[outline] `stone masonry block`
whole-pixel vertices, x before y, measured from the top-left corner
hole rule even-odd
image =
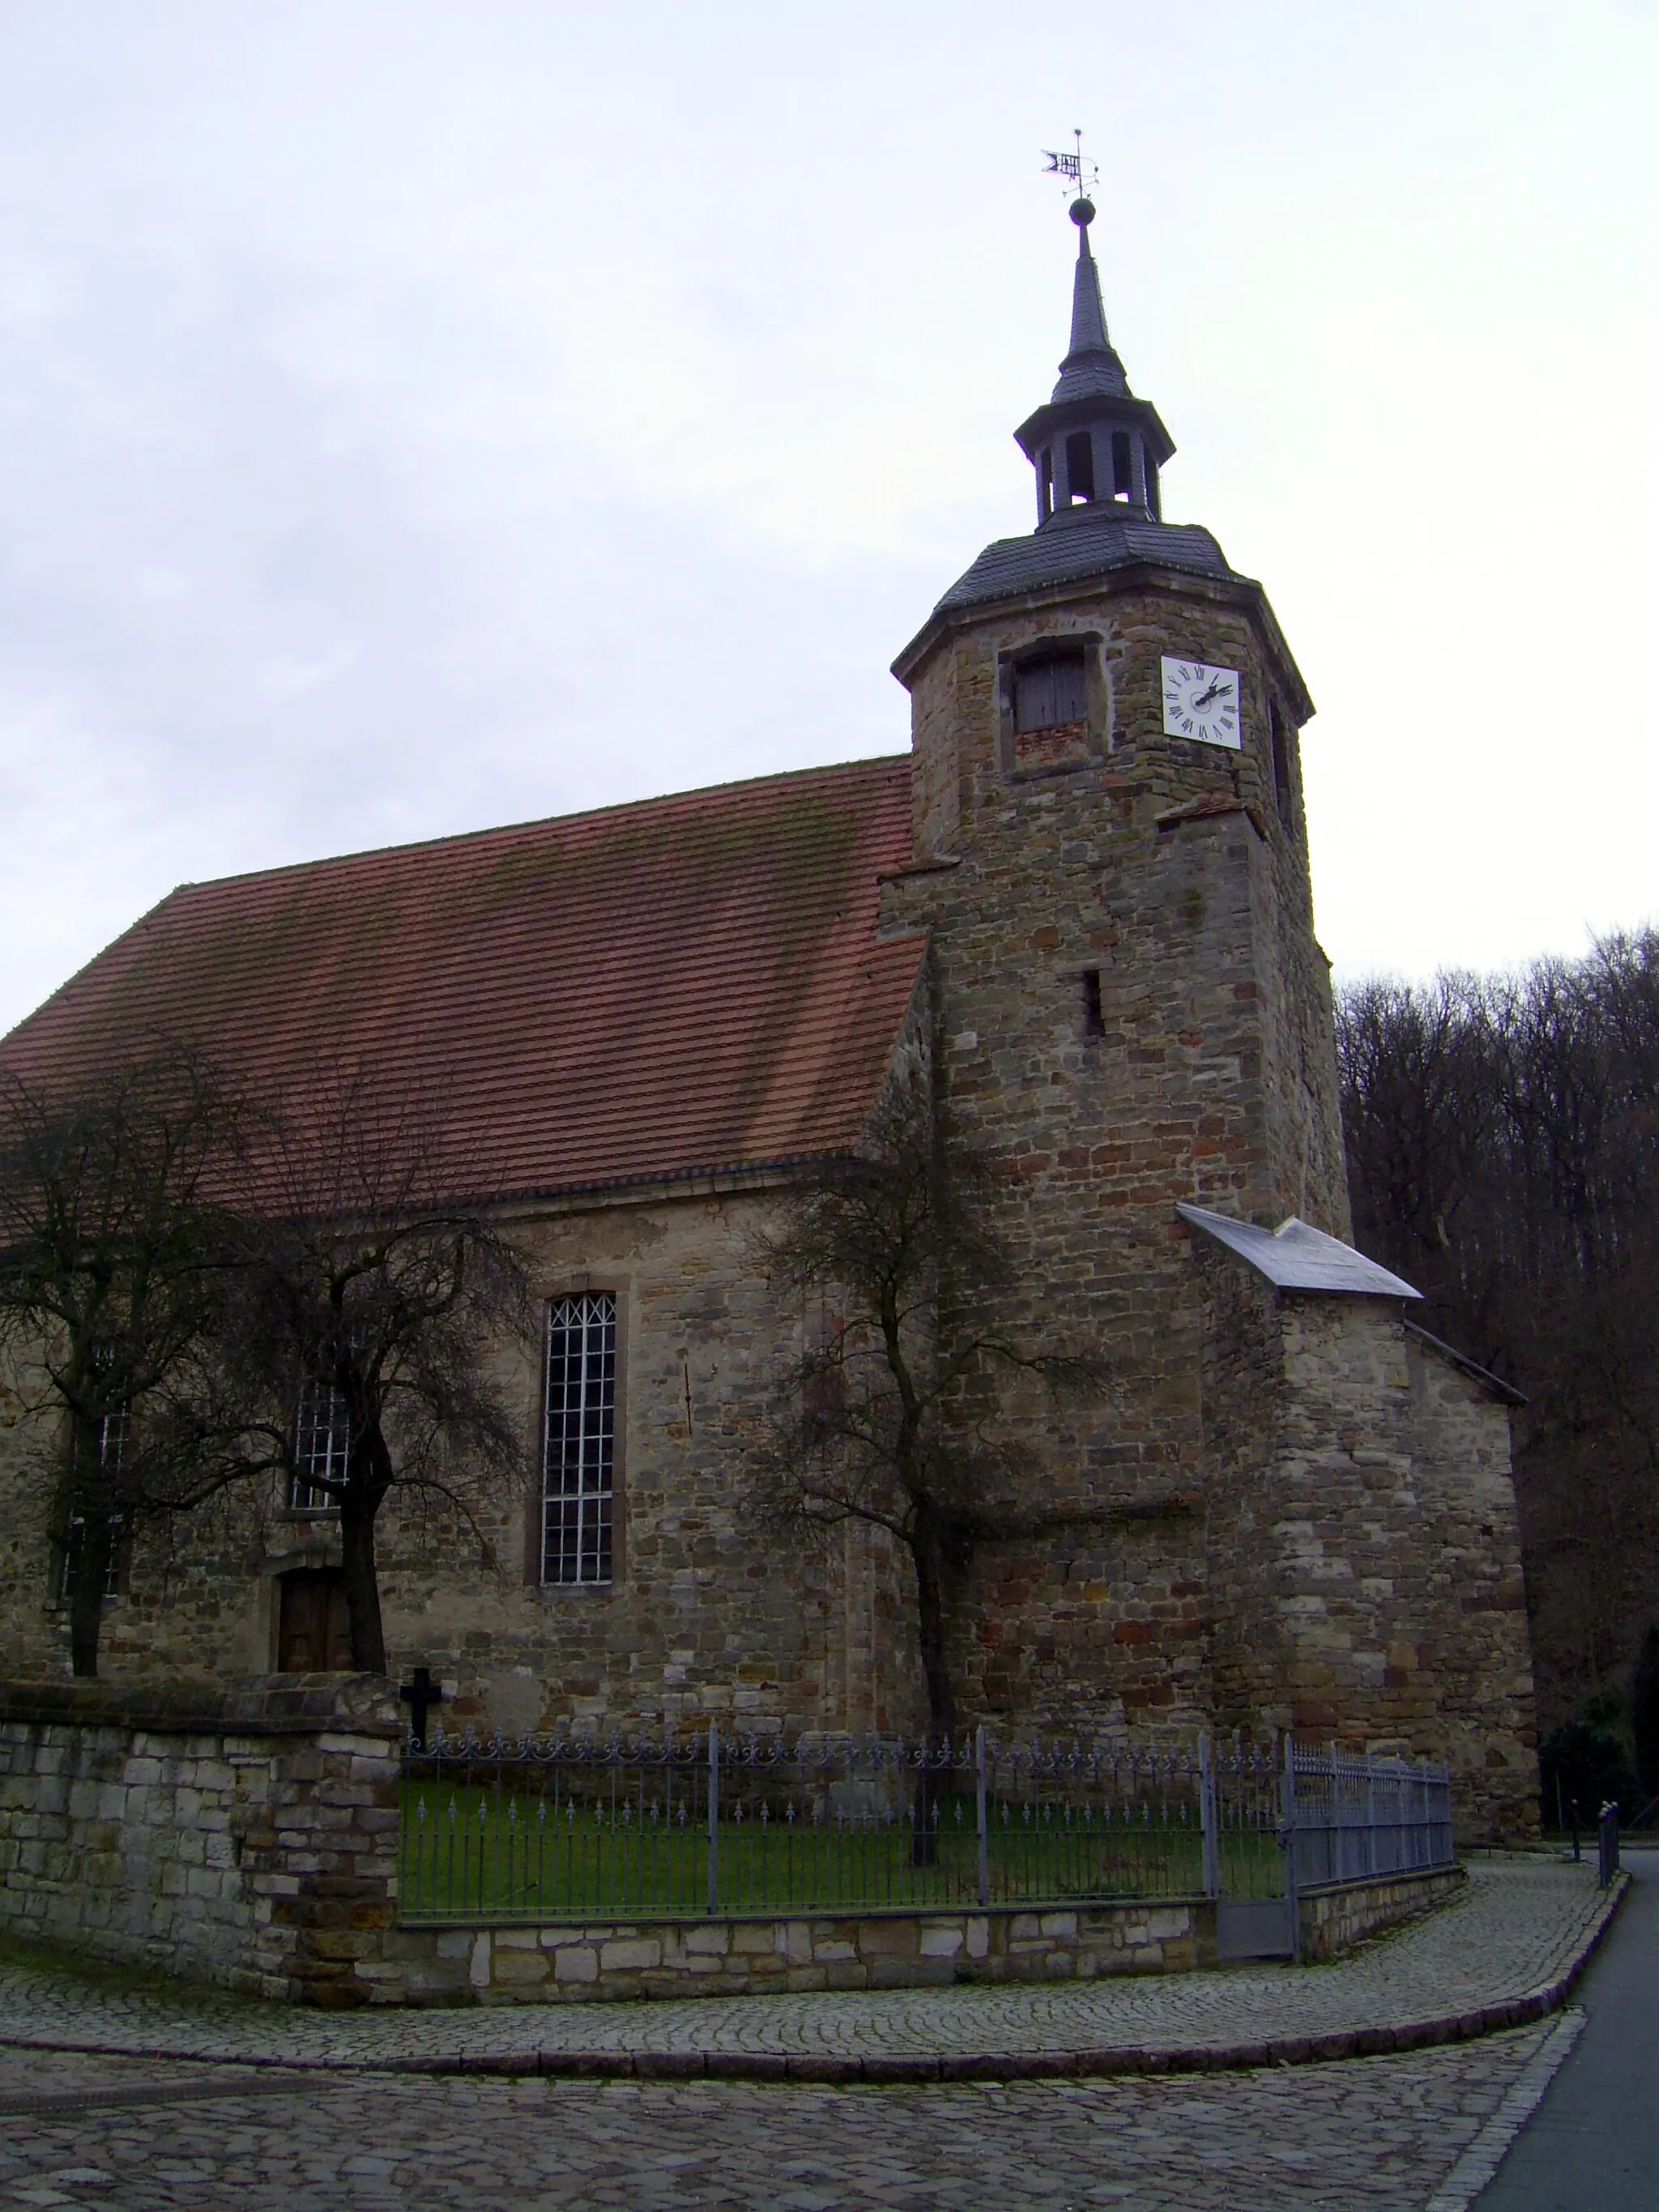
[[[922,1928],[920,1939],[920,1954],[924,1960],[953,1960],[961,1953],[964,1945],[964,1931],[961,1927],[933,1926]]]
[[[657,1968],[661,1963],[662,1947],[660,1941],[653,1939],[611,1942],[602,1947],[599,1956],[600,1968],[605,1973],[636,1972]]]

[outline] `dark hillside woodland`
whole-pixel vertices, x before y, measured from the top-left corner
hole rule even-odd
[[[1583,962],[1542,961],[1516,977],[1445,976],[1428,988],[1373,981],[1347,991],[1337,1008],[1343,1109],[1357,1243],[1425,1293],[1425,1323],[1525,1393],[1529,1403],[1516,1415],[1516,1470],[1542,1728],[1553,1730],[1628,1680],[1646,1630],[1659,1616],[1659,934],[1610,939]]]
[[[233,1389],[285,1472],[291,1499],[337,1513],[353,1666],[365,1672],[386,1670],[376,1553],[376,1518],[394,1491],[408,1509],[431,1516],[443,1542],[468,1538],[489,1559],[483,1519],[522,1499],[528,1480],[521,1412],[505,1400],[490,1370],[501,1347],[533,1335],[531,1295],[518,1254],[493,1226],[483,1203],[455,1200],[457,1163],[439,1158],[433,1115],[383,1107],[350,1080],[318,1086],[301,1117],[279,1130],[258,1164],[236,1311],[226,1343]]]
[[[1030,1473],[1018,1452],[996,1435],[1002,1386],[1020,1376],[1052,1388],[1098,1389],[1103,1375],[1097,1362],[1066,1351],[1034,1354],[1000,1334],[985,1317],[1011,1279],[1011,1261],[992,1222],[993,1171],[953,1134],[947,1108],[923,1071],[910,1070],[890,1085],[857,1153],[826,1161],[795,1190],[784,1226],[763,1248],[770,1278],[823,1320],[798,1362],[783,1375],[766,1435],[751,1456],[752,1495],[763,1518],[783,1530],[815,1534],[852,1520],[884,1529],[903,1549],[914,1571],[915,1629],[932,1736],[944,1740],[957,1733],[960,1716],[947,1658],[947,1627],[969,1563],[981,1547],[1114,1518],[1109,1510],[1030,1504]]]
[[[25,1417],[36,1424],[56,1560],[52,1577],[69,1606],[73,1673],[96,1675],[103,1605],[136,1534],[148,1520],[188,1512],[266,1463],[225,1390],[221,1341],[241,1249],[240,1228],[219,1198],[249,1125],[246,1109],[206,1066],[183,1048],[168,1048],[71,1091],[40,1091],[11,1073],[0,1073],[0,1340]]]

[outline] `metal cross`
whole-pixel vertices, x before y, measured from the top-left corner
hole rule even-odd
[[[428,1714],[433,1707],[444,1702],[446,1694],[424,1664],[413,1668],[410,1682],[399,1686],[398,1697],[410,1706],[410,1735],[415,1747],[425,1749]]]

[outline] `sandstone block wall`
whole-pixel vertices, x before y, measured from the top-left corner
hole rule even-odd
[[[96,1689],[0,1685],[0,1925],[19,1936],[260,1995],[337,2007],[368,2002],[371,1968],[392,1917],[397,1818],[396,1706],[375,1678],[279,1678],[242,1694],[133,1698]]]
[[[596,1926],[403,1928],[387,1938],[383,1962],[374,1968],[376,2002],[513,2005],[990,1983],[1079,1980],[1123,1974],[1186,1972],[1218,1964],[1216,1901],[1194,1896],[1112,1906],[881,1915],[613,1923]],[[1368,1936],[1443,1903],[1467,1879],[1459,1868],[1311,1890],[1298,1900],[1304,1959],[1329,1958]]]
[[[1468,1875],[1461,1867],[1415,1875],[1395,1875],[1372,1881],[1335,1886],[1306,1893],[1298,1899],[1301,1956],[1305,1962],[1334,1957],[1370,1936],[1421,1915],[1449,1900],[1467,1884]]]
[[[980,1554],[954,1655],[973,1712],[1064,1731],[1079,1723],[1200,1725],[1210,1715],[1211,1640],[1217,1617],[1206,1516],[1211,1468],[1202,1394],[1206,1293],[1173,1206],[1185,1198],[1274,1224],[1293,1211],[1340,1236],[1350,1224],[1336,1102],[1328,970],[1314,937],[1295,733],[1299,687],[1261,603],[1245,590],[1135,572],[972,611],[902,672],[913,692],[916,854],[951,862],[890,884],[885,916],[894,930],[927,927],[951,1100],[960,1123],[1004,1170],[1003,1224],[1017,1258],[1020,1285],[999,1317],[1013,1338],[1047,1349],[1066,1341],[1105,1358],[1110,1382],[1097,1399],[1054,1403],[1030,1392],[996,1433],[1036,1468],[1043,1502],[1117,1517]],[[1091,654],[1091,741],[1061,773],[1016,773],[1006,745],[1005,670],[1018,653],[1074,637]],[[1245,745],[1239,754],[1164,736],[1160,660],[1165,653],[1237,666],[1243,676]],[[1269,711],[1277,705],[1290,781],[1282,803],[1273,771]],[[1085,975],[1098,977],[1097,1025]]]
[[[522,1732],[556,1725],[672,1728],[714,1719],[747,1729],[908,1730],[917,1723],[918,1682],[902,1572],[884,1538],[849,1528],[823,1549],[782,1553],[745,1510],[741,1455],[780,1370],[798,1354],[803,1316],[773,1294],[755,1252],[772,1200],[763,1190],[544,1210],[517,1224],[538,1290],[548,1299],[587,1287],[615,1292],[620,1326],[618,1517],[615,1581],[605,1589],[539,1586],[535,1496],[501,1497],[485,1520],[489,1562],[463,1528],[386,1508],[378,1530],[389,1663],[399,1674],[424,1662],[452,1691],[442,1720]],[[142,1530],[106,1620],[100,1671],[113,1681],[241,1679],[276,1665],[278,1577],[288,1569],[337,1562],[338,1539],[331,1516],[287,1514],[274,1494],[247,1492],[198,1516]],[[20,1424],[0,1439],[0,1671],[45,1679],[67,1671],[67,1616],[58,1599],[46,1523],[53,1440],[42,1424]],[[539,1346],[503,1349],[501,1375],[534,1449],[542,1409]]]
[[[379,2002],[540,2003],[937,1985],[960,1980],[999,1982],[1087,1978],[1110,1973],[1183,1971],[1217,1961],[1214,1904],[1205,1899],[1107,1908],[611,1924],[593,1927],[401,1929],[387,1941],[384,1961],[374,1969]]]
[[[1206,1395],[1215,1474],[1211,1504],[1217,1726],[1277,1727],[1359,1748],[1443,1759],[1452,1770],[1459,1842],[1471,1844],[1535,1831],[1537,1783],[1529,1655],[1505,1405],[1413,1330],[1393,1300],[1281,1294],[1229,1255],[1203,1258],[1213,1297]]]

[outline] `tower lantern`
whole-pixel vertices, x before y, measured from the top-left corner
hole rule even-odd
[[[1093,204],[1080,190],[1068,210],[1078,231],[1070,340],[1052,396],[1014,434],[1036,471],[1039,528],[1066,524],[1107,510],[1154,520],[1161,519],[1158,471],[1176,449],[1153,405],[1134,396],[1107,331],[1097,268],[1090,246],[1089,230],[1097,213]]]

